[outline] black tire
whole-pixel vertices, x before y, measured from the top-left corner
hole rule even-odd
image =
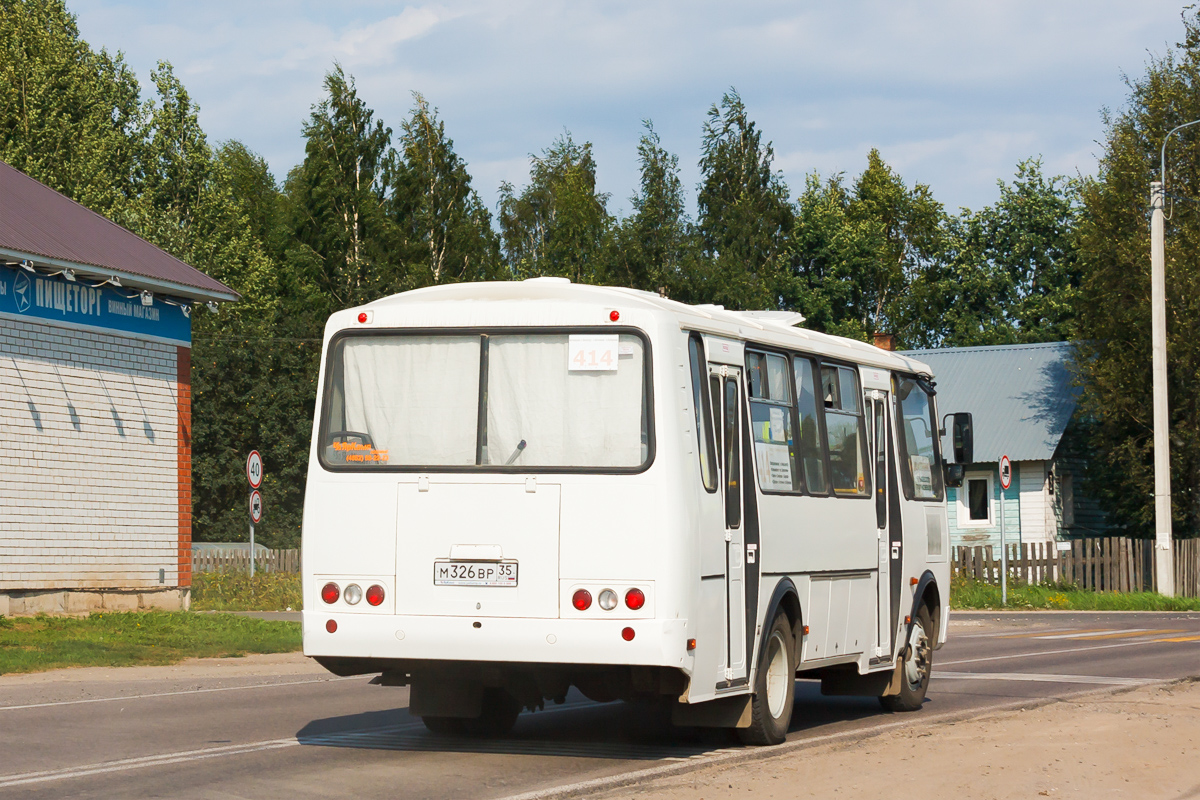
[[[743,743],[756,746],[775,745],[783,742],[790,726],[795,696],[795,649],[792,627],[785,613],[776,614],[763,640],[762,649],[755,679],[751,723],[748,728],[737,729],[737,735]]]
[[[521,705],[511,694],[502,688],[484,688],[481,717],[461,720],[463,732],[469,735],[479,737],[502,737],[513,729],[521,710]]]
[[[464,732],[463,725],[464,720],[458,718],[430,716],[423,716],[422,720],[427,729],[434,734],[451,736],[456,735],[460,735]]]
[[[908,630],[908,636],[902,652],[900,694],[879,697],[884,709],[895,712],[908,712],[920,709],[925,699],[932,672],[934,642],[932,638],[934,631],[931,615],[927,606],[922,605]]]

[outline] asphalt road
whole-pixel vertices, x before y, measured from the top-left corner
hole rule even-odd
[[[36,679],[0,676],[0,798],[122,797],[223,798],[507,798],[595,781],[626,781],[631,773],[653,774],[753,755],[723,731],[679,730],[654,722],[642,709],[620,703],[597,705],[573,694],[565,705],[523,716],[509,738],[466,742],[434,736],[406,712],[407,690],[368,685],[368,678],[337,679],[306,664],[233,677],[186,670],[144,670],[99,680],[69,669]],[[1037,613],[1031,614],[956,613],[947,645],[936,654],[934,677],[925,707],[915,714],[887,715],[873,698],[822,698],[817,683],[801,680],[788,749],[813,741],[856,736],[900,725],[922,725],[950,715],[974,715],[1016,703],[1200,675],[1200,614]]]

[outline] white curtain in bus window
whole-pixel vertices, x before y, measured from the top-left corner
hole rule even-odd
[[[824,449],[820,440],[815,384],[812,362],[806,358],[794,358],[795,383],[797,387],[800,428],[799,442],[800,456],[804,469],[804,477],[809,492],[819,494],[828,493],[828,484],[825,473]]]
[[[490,337],[487,388],[487,450],[489,463],[522,466],[607,467],[637,467],[648,457],[643,428],[644,369],[642,340],[632,335],[620,335],[616,345],[617,357],[611,368],[596,369],[590,362],[572,365],[570,336],[565,334],[544,335],[498,335]],[[611,351],[606,347],[600,347],[600,357]]]
[[[915,381],[910,379],[901,379],[898,383],[896,396],[900,418],[900,431],[904,446],[905,457],[902,461],[906,486],[914,499],[941,499],[943,489],[936,448],[935,427],[929,394]]]
[[[360,443],[357,437],[343,436],[327,444],[328,459],[333,463],[415,466],[430,465],[468,465],[475,464],[480,346],[479,337],[421,336],[393,336],[346,339],[342,351],[342,372],[344,392],[344,415],[333,409],[331,420],[343,419],[346,432],[366,433],[370,440]],[[356,447],[366,447],[363,453],[366,460],[360,460]]]
[[[834,492],[839,495],[861,495],[869,493],[862,405],[856,370],[823,364],[821,372],[827,439],[830,457],[831,475]]]
[[[751,398],[750,409],[756,461],[761,488],[766,491],[791,491],[798,488],[798,472],[796,468],[789,384],[787,377],[787,362],[785,358],[772,354],[748,353],[747,360]]]

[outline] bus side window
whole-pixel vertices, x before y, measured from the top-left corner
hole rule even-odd
[[[814,370],[812,362],[808,358],[795,357],[793,361],[799,424],[799,456],[803,467],[805,483],[811,493],[823,494],[829,491],[825,467],[825,455],[818,417],[817,396],[815,392]]]
[[[869,476],[862,397],[856,370],[838,365],[821,365],[822,383],[825,406],[825,419],[834,493],[840,496],[855,496],[870,495]]]
[[[801,485],[793,433],[793,406],[786,358],[779,354],[747,353],[747,365],[752,437],[760,487],[765,491],[791,492],[801,490]]]
[[[694,412],[696,421],[697,440],[701,475],[705,489],[710,492],[715,492],[717,488],[716,469],[713,434],[711,423],[712,417],[711,402],[704,374],[705,366],[702,343],[698,334],[692,334],[689,338],[689,350]]]

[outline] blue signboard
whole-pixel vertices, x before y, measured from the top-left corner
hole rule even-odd
[[[144,305],[138,290],[108,286],[95,286],[84,280],[68,281],[61,276],[48,276],[31,273],[25,270],[0,269],[0,314],[82,328],[122,333],[144,338],[152,338],[183,345],[190,345],[190,320],[180,307],[166,303],[155,296],[151,305]]]

